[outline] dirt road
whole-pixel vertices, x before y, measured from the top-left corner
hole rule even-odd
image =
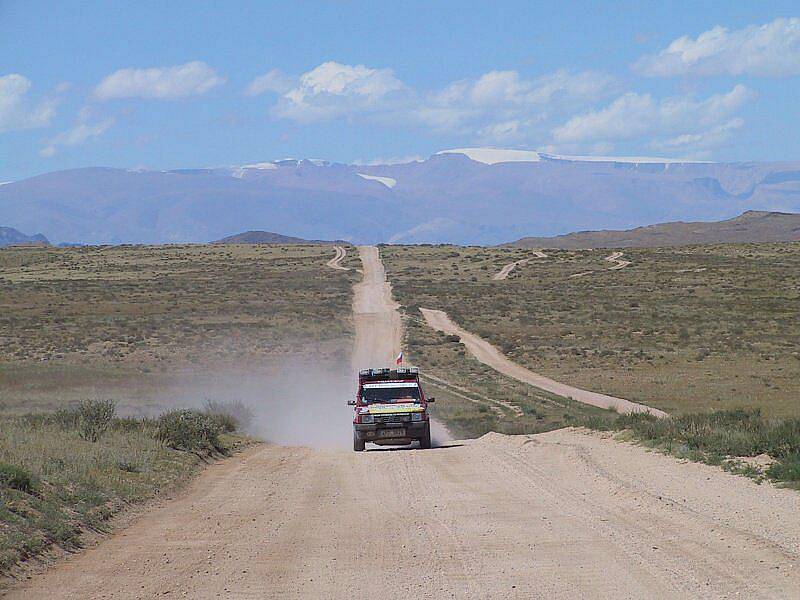
[[[346,248],[339,246],[334,246],[335,256],[326,263],[328,267],[339,270],[349,270],[348,268],[341,265],[341,261],[346,257]]]
[[[798,498],[797,493],[759,485],[706,465],[688,464],[593,435],[564,430],[537,436],[490,436],[464,444],[430,450],[373,451],[361,454],[274,446],[258,449],[236,459],[212,466],[181,499],[175,500],[94,549],[57,568],[12,598],[295,598],[756,598],[794,598],[800,586]]]
[[[648,412],[656,416],[663,417],[668,415],[662,411],[623,399],[577,388],[556,381],[534,372],[510,360],[498,349],[482,338],[463,329],[455,323],[442,311],[421,308],[420,310],[429,326],[439,331],[460,337],[461,341],[470,353],[481,362],[508,376],[543,390],[590,405],[614,410],[621,413]]]
[[[631,261],[625,260],[621,258],[625,253],[617,251],[604,258],[604,260],[614,264],[608,270],[618,270],[624,268],[629,265],[632,264]]]
[[[377,450],[364,453],[266,445],[211,467],[184,494],[139,519],[131,527],[10,594],[13,599],[190,598],[570,598],[791,598],[800,590],[800,497],[796,492],[760,485],[706,465],[686,463],[593,434],[564,430],[536,436],[489,436],[432,450]],[[365,324],[372,322],[388,356],[394,353],[396,313],[389,309],[377,250],[361,249],[366,281],[356,291],[356,323],[364,317],[358,340],[373,334]]]
[[[392,366],[400,350],[402,342],[402,325],[397,303],[392,298],[391,285],[387,282],[384,268],[377,247],[359,247],[359,253],[363,268],[363,280],[354,286],[353,312],[356,331],[356,345],[352,357],[354,371],[367,366]]]
[[[514,269],[529,262],[533,258],[526,258],[504,265],[501,270],[492,277],[492,279],[497,281],[501,280],[505,280]],[[549,256],[541,251],[532,251],[535,257],[540,258],[546,258]]]

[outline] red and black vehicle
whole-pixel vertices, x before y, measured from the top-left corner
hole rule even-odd
[[[354,451],[364,451],[366,442],[382,445],[408,445],[415,441],[419,442],[421,448],[431,448],[431,434],[428,404],[435,400],[431,397],[426,397],[420,383],[419,369],[415,367],[399,368],[365,369],[360,371],[358,390],[355,401],[349,401],[348,405],[355,406],[353,424],[353,443]]]

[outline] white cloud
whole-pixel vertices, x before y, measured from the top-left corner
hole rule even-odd
[[[258,76],[252,80],[245,90],[245,95],[255,96],[270,92],[281,94],[289,92],[296,84],[297,80],[285,74],[276,68],[263,75]]]
[[[505,142],[527,137],[538,125],[551,116],[566,110],[579,108],[608,95],[615,87],[615,80],[607,75],[591,71],[573,73],[562,70],[528,81],[514,71],[490,71],[473,80],[463,80],[452,83],[440,91],[428,95],[416,112],[417,118],[441,131],[463,130],[477,132],[480,138],[488,141]]]
[[[662,141],[655,141],[651,144],[651,148],[672,152],[689,150],[693,156],[700,156],[709,150],[718,147],[729,140],[734,133],[743,127],[745,121],[740,118],[736,118],[702,132],[682,134]]]
[[[800,74],[800,18],[780,18],[763,25],[753,25],[734,31],[718,26],[702,33],[695,39],[685,36],[674,40],[667,48],[656,54],[643,56],[633,66],[634,70],[643,75],[665,77],[680,75],[697,75],[702,76],[723,74],[780,77]]]
[[[524,137],[523,132],[524,125],[519,120],[512,120],[490,124],[482,128],[479,132],[480,138],[500,143],[507,142],[515,142]]]
[[[282,93],[271,112],[275,117],[306,123],[343,118],[368,120],[386,123],[403,123],[432,128],[439,132],[455,133],[490,142],[514,142],[530,137],[533,130],[547,131],[542,124],[548,116],[583,107],[600,98],[606,97],[616,85],[612,77],[591,71],[575,73],[560,71],[534,79],[526,79],[515,71],[490,71],[476,78],[457,81],[437,90],[423,91],[413,89],[398,79],[390,69],[371,68],[363,65],[348,65],[330,61],[322,64],[298,77],[288,90],[283,91],[291,79],[281,73],[273,71],[252,81],[247,91],[252,94],[270,91]]]
[[[405,89],[403,83],[395,77],[391,69],[374,69],[361,65],[347,65],[330,61],[322,64],[300,76],[295,86],[284,93],[273,110],[276,116],[305,123],[336,118],[347,115],[358,115],[386,111],[388,106],[382,103],[388,97]]]
[[[11,74],[0,77],[0,133],[8,131],[27,129],[41,127],[48,125],[55,114],[55,102],[51,100],[45,100],[35,105],[31,104],[27,97],[29,91],[32,85],[28,79],[18,74]]]
[[[44,157],[51,157],[55,155],[59,147],[81,145],[91,138],[100,136],[114,124],[115,120],[111,117],[95,123],[89,123],[88,121],[91,117],[91,109],[85,107],[78,112],[78,120],[75,126],[58,134],[47,141],[47,145],[40,151],[40,155]]]
[[[641,139],[655,145],[665,138],[690,140],[686,135],[707,135],[725,123],[729,123],[733,113],[749,100],[753,95],[744,85],[737,85],[728,93],[715,95],[701,101],[688,95],[657,100],[648,94],[629,93],[620,97],[603,109],[588,112],[574,117],[552,131],[555,142],[565,144],[612,143],[623,140]]]
[[[201,95],[225,82],[206,62],[194,61],[181,65],[140,69],[133,68],[121,69],[105,77],[95,88],[94,94],[97,99],[104,100],[123,98],[139,98],[176,99],[196,95]]]

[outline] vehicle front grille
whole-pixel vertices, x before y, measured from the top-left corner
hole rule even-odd
[[[411,414],[387,414],[385,415],[379,415],[375,417],[375,422],[378,423],[390,424],[391,423],[402,423],[411,421]]]

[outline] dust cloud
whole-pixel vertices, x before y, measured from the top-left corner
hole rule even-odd
[[[207,400],[218,402],[241,402],[251,410],[253,418],[246,426],[246,433],[265,441],[282,445],[300,445],[321,448],[346,448],[352,445],[352,408],[345,403],[356,396],[357,381],[349,375],[351,370],[296,360],[279,366],[272,364],[268,370],[211,368],[202,372],[185,372],[173,375],[172,381],[161,390],[153,402],[153,413],[176,408],[202,408]]]

